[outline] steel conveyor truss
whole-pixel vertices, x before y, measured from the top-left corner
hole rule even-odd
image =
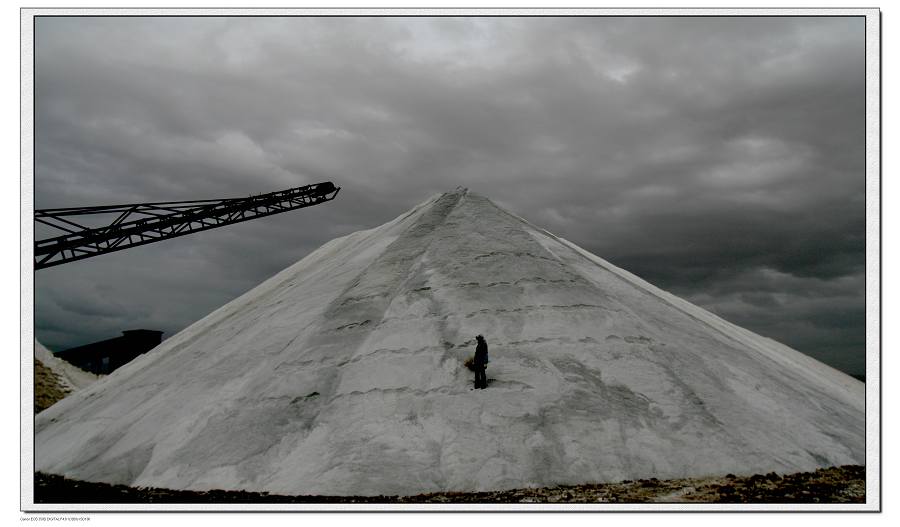
[[[319,204],[334,199],[341,188],[330,182],[326,182],[243,198],[166,202],[35,210],[35,221],[66,233],[55,237],[35,241],[34,262],[36,270],[205,230]],[[79,223],[81,217],[116,214],[113,222],[100,227],[89,227]]]

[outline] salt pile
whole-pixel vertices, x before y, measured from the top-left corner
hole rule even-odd
[[[36,416],[36,470],[87,480],[178,489],[243,489],[285,494],[364,495],[483,490],[630,479],[798,471],[843,464],[864,464],[864,384],[785,346],[724,321],[503,210],[484,197],[462,190],[436,196],[387,224],[335,240],[96,383]],[[472,354],[476,334],[485,334],[490,346],[489,388],[472,391],[472,373],[462,365]]]
[[[77,391],[95,382],[100,376],[83,370],[57,357],[39,342],[35,338],[34,343],[34,357],[50,369],[57,377],[62,387],[68,391]]]

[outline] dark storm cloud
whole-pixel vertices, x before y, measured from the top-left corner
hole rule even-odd
[[[239,196],[330,179],[344,188],[336,201],[328,204],[47,270],[36,274],[37,334],[52,348],[68,347],[137,326],[175,332],[334,237],[382,224],[433,194],[464,184],[529,220],[735,322],[854,373],[862,371],[864,356],[864,35],[862,18],[566,18],[40,18],[36,25],[36,207]]]

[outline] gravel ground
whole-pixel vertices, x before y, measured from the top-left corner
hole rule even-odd
[[[649,479],[606,484],[590,484],[472,493],[446,492],[405,496],[285,496],[251,492],[214,490],[203,492],[131,487],[71,480],[60,476],[35,473],[35,503],[402,503],[865,503],[865,466],[847,465],[809,472],[780,475],[773,473],[743,477],[728,475],[720,477],[665,480]]]

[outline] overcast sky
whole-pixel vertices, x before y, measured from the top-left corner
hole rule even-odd
[[[337,236],[385,223],[433,194],[462,185],[663,288],[758,333],[773,338],[849,373],[864,373],[865,185],[864,18],[140,18],[44,18],[35,25],[35,204],[37,208],[245,196],[328,180],[344,188],[330,203],[36,272],[36,337],[53,351],[119,335],[123,329],[160,329],[171,335]]]

